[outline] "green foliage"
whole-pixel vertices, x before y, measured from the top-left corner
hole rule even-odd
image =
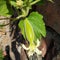
[[[29,48],[32,53],[36,47],[37,49],[37,46],[39,46],[38,42],[39,44],[39,38],[40,40],[42,36],[45,37],[46,35],[46,33],[45,24],[43,20],[43,16],[37,12],[30,12],[29,14],[30,9],[32,9],[32,7],[35,3],[36,4],[40,5],[44,3],[44,0],[0,0],[0,15],[4,16],[9,17],[14,14],[14,11],[12,7],[16,8],[16,9],[18,16],[17,17],[12,19],[13,20],[17,20],[21,18],[21,22],[20,20],[18,25],[21,30],[21,32],[24,37],[24,38],[28,40],[30,44],[30,47]],[[1,25],[0,23],[0,27],[2,27],[6,25]],[[51,1],[53,0],[49,0],[47,1]],[[33,46],[33,50],[32,48]],[[22,20],[22,18],[23,18],[23,19]],[[6,20],[6,19],[5,18],[5,20]],[[0,52],[0,54],[1,54],[1,53]]]
[[[4,0],[0,0],[0,15],[5,16],[6,16],[8,12],[9,12],[7,8],[6,1]]]
[[[19,25],[19,29],[20,28],[22,33],[26,40],[26,38],[27,38],[29,42],[32,42],[33,41],[41,38],[41,36],[45,37],[46,35],[46,33],[45,24],[43,20],[43,16],[37,12],[33,12],[25,19],[20,21],[18,25]],[[25,37],[25,36],[26,36],[27,37]],[[36,38],[36,39],[35,40],[35,38]]]
[[[24,20],[21,20],[18,25],[21,30],[21,32],[25,39],[26,39],[25,35],[24,24]]]
[[[27,7],[29,7],[29,10],[32,6],[33,5],[37,3],[39,5],[44,4],[44,0],[0,0],[0,15],[9,17],[14,13],[12,7],[12,6],[16,8],[18,11],[18,9],[22,9],[22,8],[26,10]],[[52,0],[48,0],[48,1],[53,2]],[[21,12],[21,11],[20,10],[20,12]],[[26,12],[26,11],[25,10],[25,12]]]
[[[16,0],[10,0],[10,4],[15,7],[16,7]]]
[[[5,0],[0,0],[0,15],[3,16],[7,16],[7,17],[12,15],[12,12],[11,7],[8,0],[7,1]]]
[[[36,35],[37,34],[36,36],[39,38],[40,35],[39,34],[41,34],[44,37],[46,36],[45,24],[43,20],[43,16],[37,12],[33,12],[29,15],[28,19],[29,19],[30,23],[32,24],[33,28],[34,29]],[[39,35],[38,37],[37,35]],[[38,32],[38,34],[37,33]]]
[[[35,36],[33,28],[28,19],[26,18],[24,21],[24,23],[25,33],[28,41],[31,43],[34,41]]]
[[[39,47],[40,42],[39,44],[40,41],[39,41],[43,35],[44,38],[46,35],[46,33],[45,24],[43,20],[43,16],[37,12],[33,12],[31,13],[30,14],[30,15],[24,19],[20,21],[18,25],[21,30],[21,32],[25,39],[27,39],[29,42],[30,43],[28,48],[27,48],[24,46],[23,48],[27,49],[25,50],[29,49],[28,56],[29,54],[29,56],[34,54],[35,51],[38,55],[38,53],[36,52],[38,45]],[[40,53],[38,49],[39,55]]]

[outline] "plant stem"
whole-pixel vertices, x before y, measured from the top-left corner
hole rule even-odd
[[[29,12],[29,7],[27,7],[26,10],[26,12],[22,7],[21,11],[22,9],[22,15],[19,15],[17,18],[16,16],[16,20],[21,19],[19,18],[23,18],[27,16]]]
[[[31,6],[35,4],[41,0],[37,0],[31,3],[30,4]]]
[[[27,7],[26,10],[26,12],[22,7],[21,11],[22,9],[22,15],[17,16],[19,17],[13,18],[7,18],[9,17],[4,18],[0,18],[0,20],[14,20],[14,21],[19,19],[22,18],[26,17],[28,15],[29,11],[29,7]]]
[[[0,20],[15,20],[17,18],[10,18],[6,17],[4,18],[0,18]]]
[[[9,25],[11,23],[6,23],[8,24],[1,24],[0,27],[3,27]]]
[[[0,18],[0,20],[9,20],[7,19],[11,20],[15,20],[14,21],[19,19],[22,18],[26,17],[28,15],[29,11],[30,8],[28,7],[25,8],[27,9],[24,14],[17,16],[19,17],[13,18],[7,18],[9,17],[4,18]],[[37,0],[35,1],[31,3],[30,2],[30,6],[34,5],[35,4],[41,0]],[[22,11],[23,13],[23,8],[21,9]],[[25,7],[25,6],[24,5],[24,7]]]

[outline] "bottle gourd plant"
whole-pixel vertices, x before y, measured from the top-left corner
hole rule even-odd
[[[38,48],[39,44],[40,46],[40,41],[42,36],[45,37],[46,35],[46,33],[45,24],[43,20],[43,16],[37,12],[32,11],[32,12],[29,13],[29,12],[32,8],[33,5],[43,0],[0,0],[0,15],[2,16],[6,16],[6,18],[0,18],[0,20],[5,19],[9,19],[14,21],[20,19],[19,24],[18,25],[21,30],[21,32],[23,36],[25,39],[26,40],[29,42],[29,46],[27,47],[23,44],[20,45],[26,50],[28,50],[28,55],[30,56],[34,54],[35,53],[39,55],[42,53]],[[18,14],[19,15],[15,18],[9,18],[14,14],[13,7],[15,8]],[[6,26],[1,24],[0,23],[0,27]],[[47,0],[50,1],[52,2],[52,0]]]

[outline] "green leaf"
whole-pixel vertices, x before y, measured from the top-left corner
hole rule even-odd
[[[43,20],[43,16],[37,12],[33,12],[29,15],[28,19],[30,22],[34,30],[36,36],[38,39],[41,35],[45,37],[46,35],[46,33],[45,24]]]
[[[15,7],[16,7],[16,1],[14,0],[10,0],[10,4]]]
[[[35,37],[34,33],[33,28],[30,23],[28,19],[28,18],[25,19],[20,21],[18,25],[21,30],[21,32],[26,40],[27,37],[27,39],[30,43],[34,43],[33,42],[35,38]]]
[[[37,12],[32,12],[28,17],[23,20],[19,22],[19,28],[21,28],[21,31],[24,37],[27,38],[27,39],[30,43],[38,41],[36,40],[39,39],[43,36],[44,38],[46,35],[46,33],[45,24],[43,20],[43,16]]]
[[[3,16],[7,16],[8,17],[12,15],[13,14],[11,8],[10,4],[8,0],[7,1],[5,0],[0,0],[0,15]]]
[[[26,39],[25,34],[24,24],[24,20],[21,20],[18,25],[21,30],[21,32],[25,39]]]
[[[29,42],[32,43],[33,43],[33,42],[35,38],[34,31],[32,26],[27,18],[24,20],[24,24],[26,36]]]

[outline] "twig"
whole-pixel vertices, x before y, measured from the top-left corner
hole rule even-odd
[[[37,0],[31,3],[30,4],[31,6],[35,4],[41,0]]]
[[[8,24],[2,24],[1,23],[0,28],[6,26],[10,24],[11,23],[6,23]]]
[[[19,18],[23,18],[27,16],[29,12],[29,7],[25,8],[28,9],[26,11],[22,8],[21,10],[23,14],[17,17],[16,16],[16,20],[21,19]]]
[[[16,18],[10,18],[6,17],[4,18],[0,18],[0,20],[16,20]]]

